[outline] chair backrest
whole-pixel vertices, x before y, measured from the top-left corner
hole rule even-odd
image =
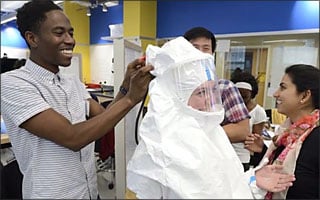
[[[114,129],[112,129],[102,137],[100,139],[96,140],[95,151],[95,152],[99,152],[99,157],[103,160],[107,159],[110,156],[114,156],[115,149],[114,148],[115,143],[114,134]],[[99,103],[105,108],[113,101],[111,100],[107,101],[106,101]]]

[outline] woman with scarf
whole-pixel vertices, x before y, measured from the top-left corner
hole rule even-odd
[[[268,191],[265,195],[265,199],[319,199],[319,130],[319,90],[320,70],[310,65],[298,64],[287,67],[279,85],[279,88],[273,95],[276,99],[277,108],[280,113],[285,114],[288,118],[280,127],[276,133],[272,143],[266,153],[263,160],[268,160],[268,164],[279,164],[283,166],[286,173],[294,173],[297,180],[293,182],[293,186],[282,192],[273,193]]]

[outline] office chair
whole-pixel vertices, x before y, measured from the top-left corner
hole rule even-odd
[[[113,190],[114,186],[115,174],[115,147],[114,149],[115,144],[114,133],[114,129],[112,129],[102,137],[95,142],[95,152],[97,152],[97,154],[98,158],[96,163],[97,165],[97,172],[104,172],[111,173],[112,177],[111,180],[108,180],[108,188]],[[112,102],[110,101],[106,101],[101,103],[101,105],[105,108]]]

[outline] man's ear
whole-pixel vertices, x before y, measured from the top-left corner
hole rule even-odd
[[[30,46],[32,48],[37,48],[38,44],[38,40],[39,41],[37,36],[32,32],[30,31],[26,31],[25,33],[25,37],[27,42]]]

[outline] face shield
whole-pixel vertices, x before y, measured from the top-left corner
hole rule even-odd
[[[177,64],[172,68],[174,77],[176,89],[175,89],[177,97],[182,103],[196,110],[206,112],[212,112],[221,111],[222,107],[221,98],[220,92],[218,84],[218,80],[213,70],[214,68],[214,64],[212,59],[202,59],[198,60]]]

